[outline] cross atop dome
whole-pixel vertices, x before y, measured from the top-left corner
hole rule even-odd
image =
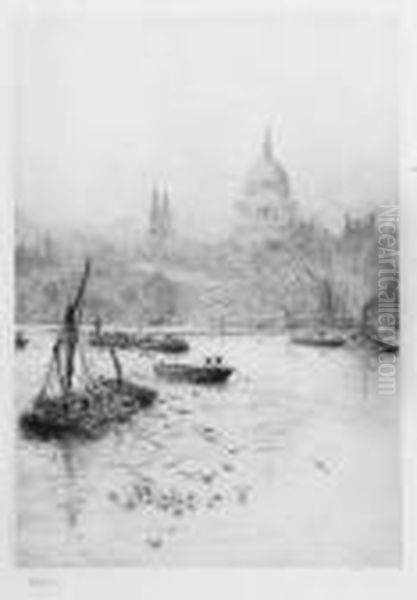
[[[274,151],[272,137],[272,127],[267,127],[264,134],[260,154],[252,167],[248,173],[245,182],[245,191],[250,195],[257,195],[259,191],[267,189],[271,191],[282,198],[289,198],[290,194],[290,188],[289,179],[285,169],[275,156]]]

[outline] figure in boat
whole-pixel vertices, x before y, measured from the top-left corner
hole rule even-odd
[[[43,386],[34,400],[31,408],[23,413],[20,418],[20,426],[25,435],[45,441],[73,438],[80,439],[94,439],[101,436],[117,423],[126,422],[141,409],[151,406],[156,398],[156,393],[153,389],[141,386],[124,379],[121,364],[116,354],[116,350],[112,348],[111,357],[116,375],[112,378],[91,376],[80,343],[80,331],[86,288],[91,269],[90,263],[87,259],[78,289],[73,300],[68,302],[64,315],[62,326],[52,348],[52,356]],[[75,358],[78,353],[82,367],[81,385],[75,385]]]

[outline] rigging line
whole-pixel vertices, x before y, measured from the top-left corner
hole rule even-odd
[[[54,369],[57,369],[57,375],[59,378],[59,373],[57,368],[56,359],[56,350],[60,343],[59,337],[54,343],[52,349],[52,354],[49,360],[46,373],[43,382],[40,393],[42,395],[47,391],[50,386],[51,380],[54,374]]]

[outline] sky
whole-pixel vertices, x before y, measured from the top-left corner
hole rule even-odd
[[[288,171],[294,197],[306,215],[319,215],[328,226],[339,225],[346,209],[359,214],[373,205],[397,200],[397,24],[390,16],[339,16],[328,14],[311,16],[247,17],[96,18],[42,16],[24,19],[16,26],[15,47],[16,98],[15,141],[15,191],[18,208],[47,226],[87,228],[111,227],[114,222],[146,227],[152,186],[166,186],[170,194],[178,229],[185,233],[204,236],[222,235],[233,225],[233,207],[242,194],[244,178],[259,153],[266,126],[272,128],[276,156]]]

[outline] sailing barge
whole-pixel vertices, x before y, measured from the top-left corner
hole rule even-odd
[[[88,440],[99,438],[116,424],[128,421],[140,410],[150,407],[156,399],[156,391],[123,379],[122,366],[113,347],[110,353],[116,374],[114,378],[100,377],[93,378],[89,372],[80,344],[80,331],[85,293],[90,273],[90,262],[86,261],[84,272],[75,297],[66,307],[63,323],[52,349],[52,355],[44,383],[31,408],[20,416],[20,427],[25,436],[45,441],[70,439],[71,438]],[[75,383],[75,362],[77,354],[83,367],[81,375],[82,385],[77,387]]]

